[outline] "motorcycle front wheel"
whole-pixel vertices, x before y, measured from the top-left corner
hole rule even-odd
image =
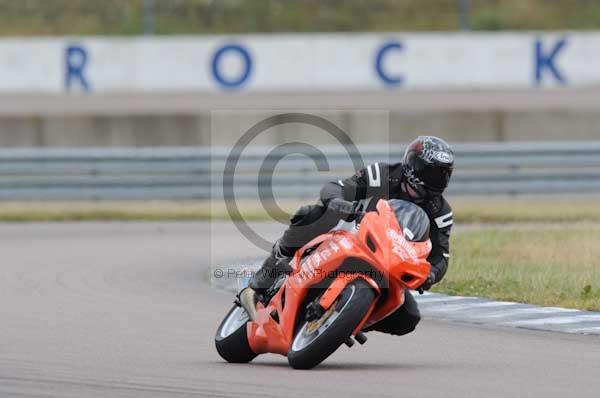
[[[247,363],[253,360],[258,355],[251,350],[248,342],[246,325],[249,319],[245,310],[241,306],[235,305],[228,313],[217,330],[215,337],[215,346],[220,356],[228,362],[235,363]]]
[[[375,293],[368,283],[362,279],[358,278],[347,285],[335,302],[319,319],[311,321],[304,321],[299,326],[287,355],[290,366],[296,369],[309,369],[319,364],[333,353],[347,340],[366,314],[375,298]]]

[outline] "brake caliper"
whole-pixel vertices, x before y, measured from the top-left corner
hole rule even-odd
[[[310,322],[321,318],[325,313],[325,309],[320,305],[318,301],[313,301],[308,304],[306,308],[307,308],[306,313],[306,320]]]

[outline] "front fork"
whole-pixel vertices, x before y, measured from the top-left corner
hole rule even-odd
[[[378,285],[373,279],[361,274],[345,274],[343,273],[339,275],[335,279],[326,290],[319,300],[319,304],[323,311],[327,311],[336,300],[348,284],[359,278],[361,278],[368,283],[371,288],[376,292],[378,297],[380,295],[381,291]],[[370,316],[375,307],[377,300],[374,300],[366,315],[353,332],[353,335],[358,334]]]

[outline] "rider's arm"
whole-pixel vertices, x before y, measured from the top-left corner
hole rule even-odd
[[[452,211],[449,205],[442,196],[441,203],[436,204],[437,211],[430,213],[431,217],[430,237],[432,244],[432,249],[428,259],[431,265],[432,270],[435,275],[434,283],[438,283],[444,276],[448,268],[450,252],[449,249],[449,240],[453,222],[452,215]]]
[[[344,199],[344,193],[341,185],[333,182],[328,182],[322,188],[320,194],[320,203],[330,211],[335,212],[339,217],[341,219],[349,221],[355,214],[356,207],[358,202]]]
[[[447,270],[449,262],[449,242],[451,226],[446,228],[442,229],[431,235],[432,246],[432,250],[428,258],[428,260],[432,266],[432,270],[435,274],[434,283],[438,283],[444,276]]]
[[[357,171],[354,175],[348,178],[325,184],[321,190],[320,196],[321,202],[326,206],[331,199],[340,198],[349,201],[356,201],[364,199],[371,196],[381,196],[381,192],[388,188],[387,183],[383,185],[384,177],[384,172],[388,166],[386,163],[374,163]]]
[[[320,200],[324,206],[327,206],[332,199],[344,199],[344,196],[342,186],[335,182],[329,182],[324,184],[320,192]]]

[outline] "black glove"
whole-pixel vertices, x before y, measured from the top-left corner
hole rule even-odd
[[[423,284],[418,288],[418,292],[423,295],[423,292],[428,290],[432,287],[436,280],[436,275],[434,271],[430,271],[430,272],[427,278]]]
[[[327,206],[329,209],[339,215],[340,219],[350,222],[354,220],[358,215],[357,211],[358,203],[357,201],[347,201],[339,198],[335,198],[330,200]]]

